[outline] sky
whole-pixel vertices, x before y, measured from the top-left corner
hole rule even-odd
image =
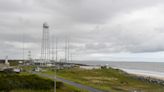
[[[22,58],[23,40],[24,37],[25,58],[28,58],[28,51],[31,51],[32,58],[40,58],[41,48],[42,30],[42,26],[44,22],[48,23],[50,34],[51,41],[57,38],[58,40],[58,55],[59,59],[64,58],[64,45],[65,39],[69,39],[70,45],[70,52],[72,59],[77,60],[94,60],[117,61],[143,61],[164,62],[164,16],[164,0],[0,0],[0,56],[1,60],[7,56],[12,59],[17,59]],[[51,43],[51,49],[53,46]]]

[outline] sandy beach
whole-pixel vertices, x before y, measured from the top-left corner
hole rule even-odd
[[[164,80],[164,73],[151,71],[138,70],[130,69],[120,69],[130,74],[132,74],[136,76],[148,77],[156,79]]]

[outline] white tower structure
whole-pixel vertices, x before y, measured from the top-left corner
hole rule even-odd
[[[47,23],[44,23],[43,25],[43,29],[42,40],[41,53],[41,60],[44,65],[48,63],[49,61],[50,63],[50,45],[49,32],[49,27]]]
[[[8,56],[6,56],[5,59],[5,64],[9,66],[10,65],[8,61]]]

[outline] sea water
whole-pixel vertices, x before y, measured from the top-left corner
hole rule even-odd
[[[127,61],[129,62],[124,61],[120,62],[122,61],[78,61],[75,63],[79,63],[91,65],[109,65],[109,66],[121,69],[129,73],[138,74],[151,76],[156,77],[164,78],[164,62],[131,62]]]

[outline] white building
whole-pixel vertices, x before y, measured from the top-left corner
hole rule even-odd
[[[8,56],[6,56],[5,61],[5,65],[10,66],[10,65],[8,61]]]
[[[90,70],[95,69],[101,69],[101,66],[80,66],[81,69],[86,69]]]

